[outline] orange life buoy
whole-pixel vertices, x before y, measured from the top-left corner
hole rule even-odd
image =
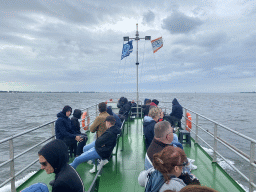
[[[186,130],[189,131],[192,129],[192,120],[191,115],[188,111],[186,114]]]
[[[88,114],[86,113],[88,112],[84,112],[82,115],[82,126],[84,130],[88,130],[88,126],[90,123],[90,118]],[[87,116],[87,125],[85,125],[85,119]]]

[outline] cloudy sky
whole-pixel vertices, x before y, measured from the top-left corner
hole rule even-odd
[[[158,0],[132,0],[128,1],[118,0],[0,0],[0,90],[37,91],[113,91],[136,92],[136,42],[133,42],[134,49],[130,56],[121,60],[121,56],[123,44],[123,36],[135,37],[136,23],[138,23],[140,37],[151,36],[152,40],[162,36],[163,40],[163,47],[153,55],[151,41],[139,40],[139,87],[141,92],[227,92],[256,91],[256,0],[250,0]]]

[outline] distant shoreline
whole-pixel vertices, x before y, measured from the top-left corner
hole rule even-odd
[[[251,91],[253,92],[239,92],[242,93],[256,93],[255,91]]]
[[[64,91],[62,92],[58,92],[44,91],[0,91],[0,93],[98,93],[93,91],[89,91],[87,92],[88,91],[81,92],[77,91],[69,92]]]

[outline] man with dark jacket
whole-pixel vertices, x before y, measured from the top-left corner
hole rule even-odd
[[[111,155],[112,151],[114,148],[116,144],[117,135],[121,133],[121,129],[116,126],[115,125],[115,118],[112,116],[107,116],[105,122],[107,129],[97,140],[87,145],[83,148],[84,153],[74,159],[74,160],[70,165],[76,169],[77,166],[81,163],[86,162],[90,160],[101,159],[108,159]],[[90,171],[91,174],[95,171],[95,167],[94,166]]]
[[[122,123],[121,120],[117,114],[116,114],[112,111],[112,107],[110,106],[108,106],[107,109],[107,113],[110,115],[114,116],[115,120],[116,120],[115,125],[120,128],[121,128]]]
[[[56,139],[59,139],[64,141],[68,147],[74,148],[77,144],[77,142],[84,140],[79,136],[72,130],[71,121],[69,117],[70,116],[72,112],[72,108],[68,105],[64,107],[62,111],[57,114],[58,119],[56,120],[55,125],[55,129]]]
[[[154,137],[154,127],[160,117],[160,113],[159,108],[155,107],[154,107],[150,109],[148,116],[145,116],[144,119],[143,127],[143,131],[145,138],[146,148],[147,150],[152,141]]]
[[[39,157],[39,162],[41,165],[41,169],[45,170],[47,174],[55,173],[55,180],[51,182],[52,188],[52,192],[84,192],[84,188],[83,183],[80,177],[74,168],[67,164],[68,162],[68,151],[67,147],[63,141],[58,139],[57,139],[48,143],[44,146],[42,148],[38,153]]]
[[[172,102],[172,112],[170,114],[171,123],[174,128],[176,126],[181,127],[181,123],[180,121],[182,118],[183,113],[183,109],[181,105],[179,103],[175,97]]]
[[[75,109],[73,113],[73,118],[72,116],[71,121],[72,131],[73,131],[75,135],[77,135],[82,136],[80,137],[84,139],[83,140],[79,142],[77,146],[77,150],[75,151],[75,155],[77,156],[82,154],[83,152],[83,147],[85,146],[88,139],[87,134],[83,133],[81,133],[80,128],[80,122],[77,120],[81,118],[82,112],[81,110],[77,109]],[[75,146],[76,148],[76,145]]]

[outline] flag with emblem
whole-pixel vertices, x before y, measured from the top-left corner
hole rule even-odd
[[[151,41],[151,42],[153,50],[153,53],[157,52],[159,49],[163,47],[163,42],[162,37],[160,37],[158,38]]]
[[[129,41],[129,42],[123,45],[122,56],[121,55],[121,60],[125,57],[129,56],[130,54],[133,50],[133,48],[132,41]]]

